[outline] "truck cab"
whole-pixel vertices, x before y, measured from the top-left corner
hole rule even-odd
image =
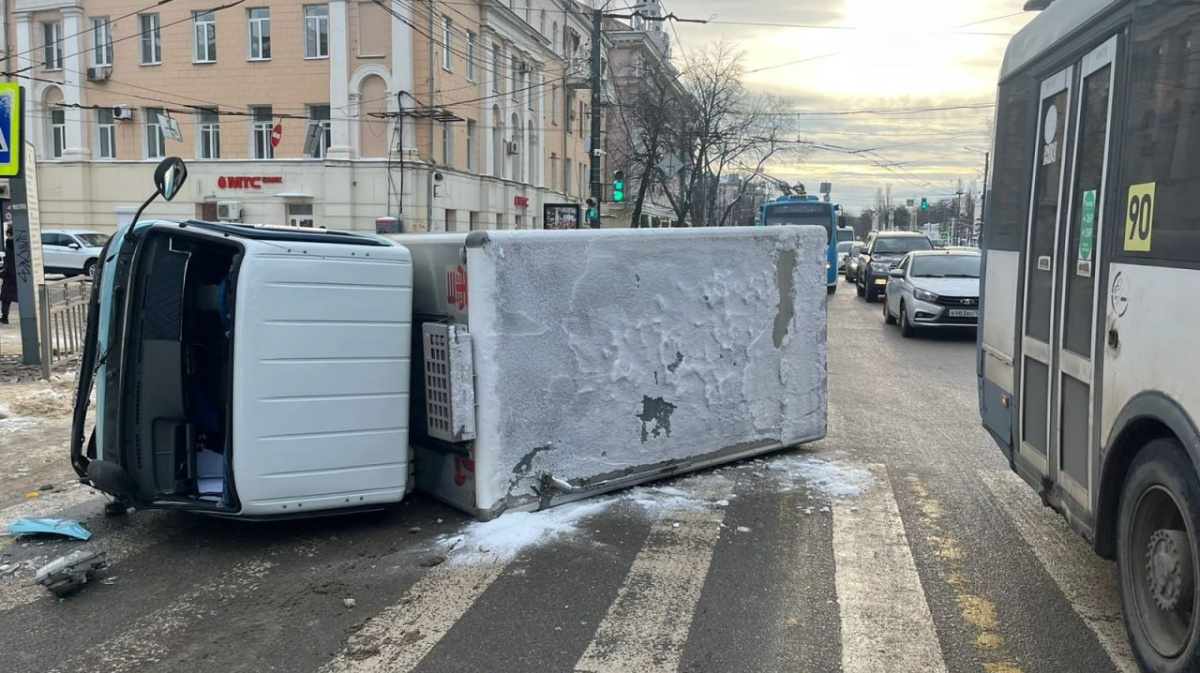
[[[366,508],[399,501],[406,492],[408,469],[409,363],[411,358],[412,268],[408,249],[381,238],[343,233],[210,222],[141,220],[119,231],[107,245],[98,270],[72,428],[72,463],[82,479],[128,507],[185,509],[241,518],[291,517],[337,509]],[[87,397],[94,383],[96,391],[95,425],[85,446]]]

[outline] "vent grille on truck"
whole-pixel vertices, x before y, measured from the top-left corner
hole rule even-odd
[[[424,378],[428,435],[454,444],[475,439],[475,403],[471,336],[463,326],[437,323],[425,323],[423,328]]]

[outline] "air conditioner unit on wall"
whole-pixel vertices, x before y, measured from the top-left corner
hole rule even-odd
[[[87,77],[89,81],[100,82],[107,80],[111,76],[112,70],[110,66],[92,66],[87,69]]]
[[[217,205],[217,219],[221,221],[238,222],[242,221],[242,206],[240,202],[236,201],[219,201]]]
[[[520,150],[520,144],[517,142],[508,142],[507,145],[507,153],[510,155],[514,155],[519,154]]]
[[[127,105],[119,105],[112,108],[112,112],[114,120],[131,120],[133,117],[133,111],[131,107]]]

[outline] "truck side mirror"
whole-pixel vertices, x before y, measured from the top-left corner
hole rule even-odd
[[[167,201],[171,201],[179,193],[187,178],[187,170],[183,160],[177,157],[168,157],[161,162],[156,169],[154,177],[155,185],[159,194]]]

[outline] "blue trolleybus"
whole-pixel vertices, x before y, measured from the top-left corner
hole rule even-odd
[[[829,244],[827,254],[827,283],[828,291],[831,295],[836,291],[838,280],[837,257],[836,249],[838,240],[834,234],[838,227],[838,208],[833,204],[821,201],[818,196],[784,196],[775,201],[764,204],[761,221],[763,226],[782,225],[818,225],[824,227],[828,235]]]

